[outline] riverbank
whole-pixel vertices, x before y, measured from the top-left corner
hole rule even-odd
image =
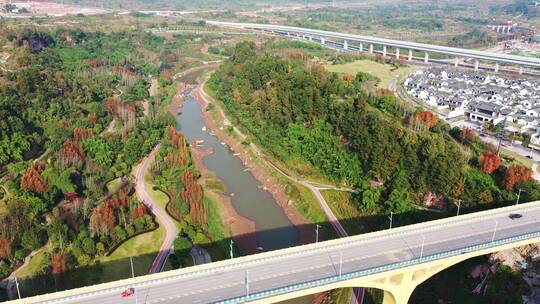
[[[226,225],[230,228],[231,234],[235,239],[236,245],[241,252],[247,255],[259,252],[257,249],[259,246],[257,239],[254,234],[256,231],[256,227],[255,222],[240,215],[236,210],[233,205],[231,198],[219,190],[205,188],[206,194],[214,201],[219,203],[217,204],[222,221]],[[211,171],[204,165],[204,158],[214,152],[210,149],[204,150],[193,145],[191,146],[192,158],[197,168],[201,174],[200,184],[206,184],[206,176],[209,175],[216,179],[217,179]]]
[[[207,107],[210,102],[207,97],[203,95],[203,84],[199,84],[192,92],[192,94],[202,110],[205,126],[220,140],[226,144],[229,148],[242,162],[245,167],[250,171],[257,181],[259,181],[264,190],[268,191],[298,232],[298,245],[303,244],[311,243],[315,241],[314,229],[296,209],[293,205],[286,192],[286,186],[280,185],[279,181],[267,171],[254,162],[249,152],[242,143],[242,140],[233,136],[221,127],[218,127]],[[253,230],[238,231],[233,235],[253,235],[257,231]],[[216,103],[212,103],[216,107],[220,107]],[[220,122],[226,125],[229,122]],[[241,229],[250,229],[246,226]]]

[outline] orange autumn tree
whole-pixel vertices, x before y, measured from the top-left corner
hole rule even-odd
[[[474,143],[477,139],[477,133],[474,129],[470,128],[465,128],[461,130],[460,135],[460,141],[464,144],[470,144]]]
[[[83,139],[90,138],[94,136],[93,129],[89,128],[75,128],[73,131],[73,136],[75,141],[82,141]],[[94,116],[95,118],[95,114],[93,114]]]
[[[92,235],[98,235],[101,237],[105,236],[109,236],[112,232],[116,224],[116,217],[114,207],[113,205],[116,204],[109,201],[104,203],[103,203],[93,210],[90,219],[90,224],[89,228]]]
[[[189,171],[185,171],[183,175],[183,181],[185,186],[185,190],[181,193],[181,197],[189,206],[189,210],[191,218],[193,224],[199,225],[207,223],[207,210],[205,206],[203,201],[204,195],[202,186],[198,184],[195,176]]]
[[[355,78],[354,76],[347,74],[342,76],[342,80],[348,83],[351,83]]]
[[[9,240],[0,235],[0,260],[5,260],[11,257],[12,249],[11,244],[12,246],[12,242]]]
[[[41,175],[44,169],[44,165],[38,162],[36,162],[26,170],[21,179],[21,186],[23,189],[31,191],[39,194],[43,194],[47,190],[48,186],[47,182],[45,180]]]
[[[532,179],[532,171],[524,166],[518,165],[514,165],[507,168],[504,175],[504,188],[510,191],[514,189],[515,185],[528,181]]]
[[[165,160],[168,166],[171,167],[176,164],[182,167],[186,165],[189,161],[190,157],[185,138],[181,133],[176,131],[171,125],[167,129],[168,136],[170,141],[173,146],[177,148],[177,149],[168,154],[165,158]]]
[[[429,111],[422,111],[417,115],[417,119],[421,121],[426,127],[430,129],[434,127],[438,124],[439,120],[439,119],[436,115]]]
[[[68,265],[67,260],[65,255],[61,253],[54,253],[52,256],[52,274],[56,276],[60,275],[68,270]]]
[[[81,144],[76,140],[72,140],[67,139],[64,143],[64,147],[59,151],[59,157],[60,163],[62,168],[66,168],[70,166],[75,166],[73,167],[79,168],[82,166],[84,158],[84,151]]]
[[[483,152],[481,155],[479,162],[479,167],[481,171],[485,173],[490,174],[497,170],[500,166],[501,162],[501,158],[494,153],[492,152]]]
[[[141,204],[139,206],[132,211],[132,215],[134,219],[142,217],[147,214],[147,209],[145,205]]]

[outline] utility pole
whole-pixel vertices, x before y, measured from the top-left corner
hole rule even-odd
[[[21,297],[18,281],[16,275],[15,278],[15,283],[17,291],[19,301],[21,298]]]
[[[532,159],[533,159],[533,148],[531,147],[529,158]]]
[[[318,224],[316,224],[316,243],[318,243],[319,237],[319,228],[322,227]]]
[[[389,229],[392,229],[393,219],[393,212],[391,211],[389,219],[390,219],[390,225]]]
[[[231,237],[230,244],[230,257],[232,260],[233,256],[233,244],[234,242],[232,238]]]
[[[462,200],[460,198],[458,201],[458,205],[457,212],[456,216],[459,216],[460,210],[460,205]]]
[[[518,192],[517,200],[516,201],[516,205],[520,204],[519,203],[519,201],[521,193],[523,190],[520,188]]]
[[[491,242],[493,243],[495,239],[495,235],[497,230],[498,225],[498,221],[496,219],[495,221],[495,225],[492,237],[492,241]]]

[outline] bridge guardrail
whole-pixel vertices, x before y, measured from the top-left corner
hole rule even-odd
[[[218,304],[233,304],[256,300],[270,296],[274,296],[290,292],[319,286],[360,277],[370,274],[383,272],[424,263],[476,251],[478,250],[491,248],[519,241],[540,237],[540,231],[502,239],[465,247],[409,260],[400,262],[393,263],[358,271],[352,272],[311,281],[273,289],[227,300],[216,302]]]
[[[473,213],[439,220],[444,222],[437,225],[428,226],[431,221],[421,223],[412,225],[393,228],[392,230],[383,230],[373,233],[376,235],[367,237],[360,235],[348,238],[347,242],[343,243],[343,239],[331,240],[332,244],[324,245],[325,241],[317,244],[303,245],[306,246],[311,246],[315,245],[317,247],[270,256],[256,258],[246,261],[240,261],[231,264],[184,273],[159,278],[155,278],[137,282],[137,278],[131,279],[122,285],[111,287],[107,287],[74,295],[62,296],[58,298],[39,301],[39,303],[45,303],[49,304],[66,302],[88,297],[93,297],[122,291],[129,287],[140,288],[154,285],[165,282],[171,282],[202,275],[212,273],[238,268],[244,268],[251,265],[302,255],[346,247],[363,242],[368,242],[381,239],[398,236],[414,232],[428,231],[460,223],[473,222],[490,216],[507,213],[517,209],[522,211],[538,208],[538,202],[532,202],[516,206],[511,206],[483,211],[478,213]],[[390,233],[394,229],[399,231]],[[17,303],[29,303],[25,301]],[[40,296],[47,296],[47,293]],[[350,238],[358,238],[352,240]]]

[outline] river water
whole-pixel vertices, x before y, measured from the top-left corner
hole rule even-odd
[[[199,105],[192,96],[188,95],[182,107],[181,113],[177,118],[178,128],[185,136],[190,143],[199,140],[204,140],[204,149],[212,148],[213,153],[204,158],[204,165],[224,182],[227,195],[235,194],[231,197],[234,208],[240,215],[253,221],[256,225],[258,242],[264,251],[269,251],[294,246],[298,243],[298,233],[283,211],[274,200],[270,193],[260,188],[260,184],[250,172],[245,170],[242,161],[231,152],[227,146],[222,144],[219,139],[209,133],[210,129],[203,132],[204,122],[203,114]],[[310,303],[311,296],[283,302],[289,304],[305,304]]]

